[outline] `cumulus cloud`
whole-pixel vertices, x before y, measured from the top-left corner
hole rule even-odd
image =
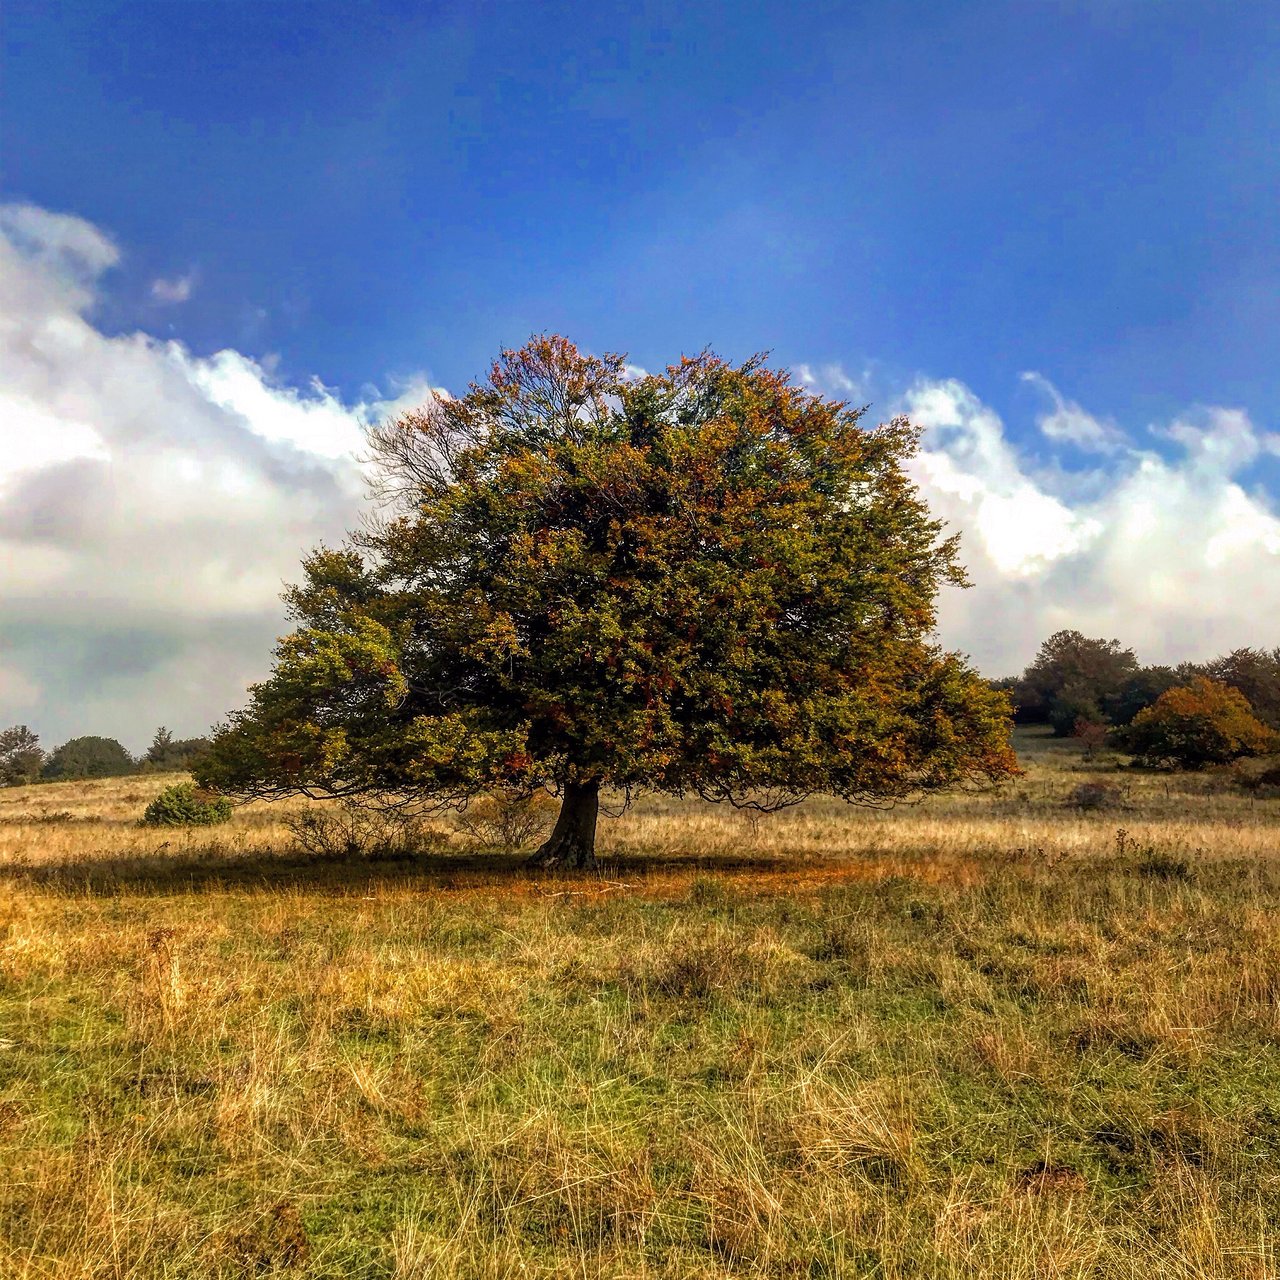
[[[939,626],[945,643],[966,650],[989,673],[1013,673],[1024,667],[1041,639],[1067,626],[1098,636],[1118,636],[1151,662],[1208,657],[1239,645],[1276,645],[1275,618],[1280,617],[1280,522],[1272,495],[1246,484],[1241,472],[1280,442],[1237,409],[1204,408],[1148,433],[1164,448],[1142,447],[1111,424],[1104,426],[1110,460],[1106,472],[1070,473],[1056,462],[1015,448],[1000,418],[959,381],[921,381],[905,396],[902,408],[926,429],[924,446],[914,465],[915,477],[934,511],[962,534],[962,556],[975,586],[945,594]],[[1100,422],[1058,397],[1055,414],[1081,421]],[[1099,433],[1085,427],[1083,438],[1097,444]],[[1049,441],[1070,438],[1048,431]]]
[[[913,421],[930,429],[929,445],[917,459],[918,477],[936,505],[966,515],[962,527],[978,545],[996,573],[1010,581],[1038,577],[1055,562],[1083,549],[1100,531],[1095,518],[1074,509],[1025,472],[1023,462],[1006,437],[1001,419],[958,380],[918,384],[907,397],[906,410]]]
[[[93,224],[73,215],[53,212],[28,204],[0,205],[0,232],[12,248],[36,266],[45,270],[46,276],[40,287],[47,287],[52,283],[89,285],[120,260],[120,251],[113,241]]]
[[[26,719],[51,743],[77,732],[110,733],[137,749],[161,720],[183,734],[200,732],[243,699],[244,686],[263,675],[271,641],[284,628],[278,596],[283,582],[296,578],[300,556],[319,540],[335,542],[359,519],[365,486],[353,452],[361,446],[361,422],[381,410],[376,404],[347,405],[317,382],[302,390],[281,384],[264,365],[234,350],[199,359],[182,345],[139,334],[109,336],[96,329],[89,315],[101,277],[120,257],[108,236],[81,219],[20,205],[0,209],[0,564],[0,725]]]

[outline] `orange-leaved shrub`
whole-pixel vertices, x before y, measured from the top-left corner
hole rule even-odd
[[[1238,689],[1199,675],[1186,684],[1165,691],[1153,705],[1140,712],[1120,737],[1121,744],[1142,763],[1156,767],[1198,769],[1266,752],[1277,745],[1277,735],[1254,715],[1249,702]]]

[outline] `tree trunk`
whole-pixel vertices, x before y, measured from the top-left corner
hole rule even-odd
[[[583,783],[565,783],[561,811],[550,836],[529,858],[529,865],[541,867],[589,868],[595,865],[595,847],[600,785],[598,779]]]

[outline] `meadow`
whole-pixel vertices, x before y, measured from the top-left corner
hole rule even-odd
[[[1025,737],[1025,776],[997,791],[878,813],[820,801],[762,819],[698,803],[649,798],[601,825],[602,868],[589,876],[527,872],[515,857],[476,851],[448,817],[435,820],[425,854],[322,858],[300,852],[284,822],[290,806],[249,806],[225,826],[195,831],[138,827],[145,803],[174,778],[161,775],[0,790],[0,1277],[9,1278],[408,1277],[1273,1277],[1280,1263],[1280,799],[1250,796],[1222,776],[1140,773]]]

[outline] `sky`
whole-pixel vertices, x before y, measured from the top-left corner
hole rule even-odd
[[[993,676],[1020,670],[1059,626],[1123,640],[1149,662],[1201,658],[1244,644],[1280,645],[1280,161],[1280,10],[1271,2],[659,4],[448,4],[279,0],[5,0],[0,42],[0,724],[29,723],[49,746],[76,733],[104,733],[140,750],[161,722],[182,736],[204,732],[268,672],[272,640],[287,628],[278,596],[310,545],[339,541],[366,503],[358,460],[362,424],[482,375],[499,348],[549,330],[653,368],[708,346],[735,361],[762,350],[817,391],[865,404],[873,421],[907,411],[927,430],[912,472],[937,513],[959,534],[974,587],[942,598],[939,637]]]

